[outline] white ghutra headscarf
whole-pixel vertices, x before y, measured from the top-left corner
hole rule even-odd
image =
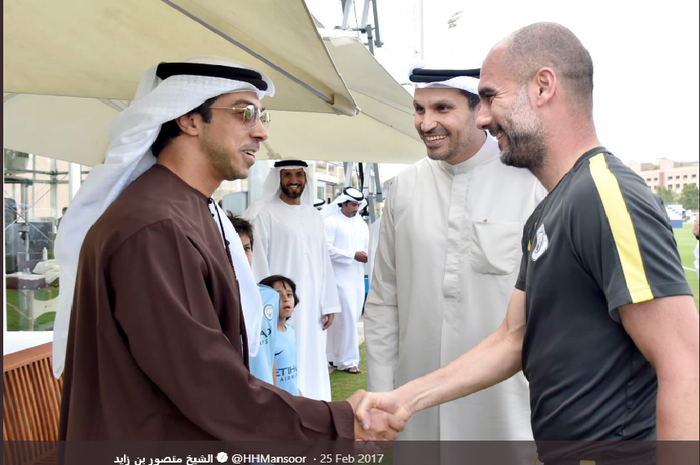
[[[350,201],[354,201],[359,203],[359,209],[361,210],[367,206],[367,201],[361,191],[353,187],[346,187],[340,195],[332,202],[322,208],[321,212],[324,217],[325,218],[339,211],[341,204]]]
[[[303,169],[306,176],[306,184],[301,196],[301,205],[305,205],[313,207],[315,200],[313,192],[313,173],[307,162],[299,160],[283,160],[275,163],[273,168],[269,172],[263,184],[261,196],[241,215],[247,220],[252,221],[263,209],[266,204],[280,198],[281,190],[280,174],[282,170],[288,169],[289,170]]]
[[[435,69],[426,65],[426,63],[421,61],[412,66],[409,72],[409,80],[414,83],[416,88],[449,88],[460,89],[478,96],[478,89],[480,73],[480,68],[462,69]]]
[[[258,72],[267,86],[267,90],[261,90],[251,83],[235,80],[235,78],[180,74],[161,79],[156,74],[157,66],[150,68],[141,79],[134,98],[129,107],[117,115],[109,131],[110,144],[103,163],[94,167],[76,195],[61,222],[56,241],[55,254],[60,266],[60,284],[59,307],[54,325],[53,358],[54,377],[59,378],[64,369],[69,323],[77,272],[79,253],[87,231],[125,188],[156,162],[150,148],[157,137],[163,123],[173,120],[193,110],[209,99],[226,93],[255,92],[260,100],[266,96],[273,96],[275,90],[272,81],[260,71],[224,58],[198,56],[189,58],[185,62],[248,70]],[[259,348],[262,302],[252,273],[239,238],[230,222],[223,221],[226,238],[230,241],[232,258],[240,289],[241,301],[248,337],[249,354],[254,357]],[[227,215],[213,202],[209,209],[217,208],[223,218]]]

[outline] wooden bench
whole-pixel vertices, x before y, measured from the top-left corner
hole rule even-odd
[[[4,447],[3,458],[4,463],[13,465],[55,463],[61,395],[63,384],[63,377],[57,381],[53,375],[51,364],[52,343],[42,345],[4,356],[3,361],[3,441],[28,441],[24,443],[17,443],[8,447]]]

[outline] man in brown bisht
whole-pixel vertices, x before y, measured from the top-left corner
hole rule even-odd
[[[132,104],[116,118],[109,133],[111,141],[104,163],[94,168],[61,224],[57,247],[63,270],[62,284],[69,296],[75,282],[72,310],[62,308],[59,316],[70,322],[66,347],[65,380],[61,410],[59,440],[185,440],[394,439],[404,424],[397,418],[375,410],[377,429],[366,435],[352,417],[357,395],[345,402],[321,402],[293,396],[250,375],[248,358],[258,350],[261,308],[259,296],[237,234],[211,197],[222,181],[245,178],[262,141],[266,140],[269,116],[259,100],[275,92],[271,81],[263,73],[223,59],[199,57],[183,63],[162,63],[145,73]]]

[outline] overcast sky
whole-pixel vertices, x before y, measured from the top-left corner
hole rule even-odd
[[[562,24],[574,32],[591,54],[594,65],[594,115],[600,141],[622,160],[650,161],[662,157],[683,161],[697,161],[699,157],[699,2],[695,0],[635,1],[627,0],[590,0],[578,2],[562,0],[494,0],[490,1],[424,0],[378,0],[381,37],[385,44],[376,54],[378,59],[399,82],[406,82],[406,72],[422,52],[425,60],[456,68],[478,66],[493,45],[514,30],[533,22],[552,21]],[[342,21],[341,0],[306,0],[311,12],[329,29]],[[457,11],[462,11],[453,28],[448,28],[448,21]],[[419,11],[423,9],[423,39],[421,44]],[[363,0],[357,0],[357,18],[361,19]]]

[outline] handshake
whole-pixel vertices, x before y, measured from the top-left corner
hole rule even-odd
[[[397,391],[378,393],[359,390],[347,399],[353,410],[355,417],[355,439],[362,441],[393,441],[398,437],[398,433],[403,431],[405,422],[411,415],[407,403],[403,401]]]

